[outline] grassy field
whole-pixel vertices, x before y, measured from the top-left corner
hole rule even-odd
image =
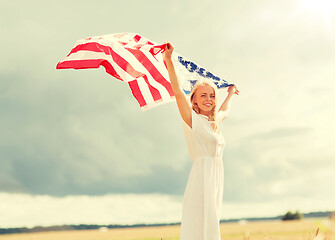
[[[335,240],[335,221],[331,221],[328,219],[307,219],[309,220],[293,221],[288,221],[284,222],[280,221],[249,222],[233,223],[227,223],[221,224],[221,230],[222,240],[276,240],[310,240],[314,239],[317,228],[319,232],[317,240],[325,239],[326,240]],[[16,234],[0,235],[0,240],[160,240],[162,236],[164,240],[179,240],[180,225],[174,226],[150,227],[119,229],[109,229],[108,231],[94,230],[67,231],[34,233],[24,234]]]

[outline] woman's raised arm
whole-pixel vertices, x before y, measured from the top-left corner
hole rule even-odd
[[[175,71],[173,63],[171,59],[171,56],[174,49],[171,43],[167,43],[167,45],[163,54],[163,57],[166,63],[171,83],[175,96],[177,104],[180,114],[182,118],[185,122],[187,124],[192,128],[192,110],[188,102],[185,94],[180,87],[179,81]]]
[[[219,109],[217,114],[217,118],[221,121],[228,117],[229,112],[230,110],[232,98],[233,95],[236,94],[238,95],[239,94],[239,90],[237,89],[236,85],[231,85],[233,86],[229,86],[227,90],[228,94],[226,98]]]

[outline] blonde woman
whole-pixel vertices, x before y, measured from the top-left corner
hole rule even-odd
[[[198,82],[193,88],[190,99],[191,107],[186,96],[180,87],[178,79],[171,58],[174,48],[170,43],[167,43],[164,54],[164,59],[168,69],[169,75],[179,111],[184,123],[184,131],[190,156],[193,161],[193,165],[189,177],[184,195],[181,226],[181,240],[220,240],[220,232],[219,225],[222,201],[223,189],[223,168],[222,157],[224,146],[224,140],[219,128],[218,124],[228,116],[232,97],[234,93],[239,94],[235,85],[228,87],[228,95],[223,103],[219,108],[217,104],[216,86],[210,82]]]

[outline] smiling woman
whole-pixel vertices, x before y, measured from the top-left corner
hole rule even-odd
[[[197,82],[193,88],[191,95],[191,107],[185,95],[181,88],[171,58],[174,48],[169,42],[165,47],[164,57],[180,114],[184,122],[184,131],[190,156],[193,161],[192,168],[188,180],[183,200],[183,204],[181,226],[181,240],[220,240],[220,229],[219,224],[221,216],[223,188],[223,168],[222,157],[224,146],[224,139],[218,128],[218,124],[227,117],[230,109],[232,95],[240,93],[234,84],[227,89],[228,95],[222,105],[217,110],[216,91],[216,86],[208,82]]]

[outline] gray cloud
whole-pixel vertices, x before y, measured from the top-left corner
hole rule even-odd
[[[335,179],[332,173],[335,165],[331,158],[332,154],[325,153],[315,147],[306,145],[305,142],[310,142],[310,131],[304,132],[296,131],[289,128],[288,135],[274,131],[275,134],[255,135],[255,141],[251,137],[246,138],[246,141],[242,140],[237,146],[230,149],[225,155],[225,188],[224,199],[229,202],[259,202],[284,199],[288,196],[294,198],[301,197],[322,199],[322,195],[325,198],[333,198],[335,194],[332,183]]]
[[[0,163],[2,174],[0,187],[2,191],[12,190],[34,193],[57,195],[64,195],[73,193],[84,194],[104,194],[110,192],[157,192],[182,193],[180,186],[185,182],[174,182],[178,179],[184,179],[188,176],[183,170],[187,159],[186,149],[182,133],[181,124],[174,105],[163,106],[159,109],[144,113],[140,111],[135,100],[130,102],[131,92],[124,86],[119,86],[121,91],[116,92],[111,95],[112,80],[92,82],[92,80],[81,79],[73,83],[60,80],[57,87],[53,81],[46,87],[34,87],[43,79],[34,79],[29,83],[25,77],[15,76],[11,78],[4,78],[5,84],[1,86],[2,96],[0,118],[2,134],[0,141],[1,159]],[[29,87],[22,86],[12,92],[18,82]],[[106,91],[89,91],[96,88],[106,89]],[[158,188],[153,185],[162,182],[162,187]],[[161,178],[155,180],[160,174]],[[93,73],[99,75],[97,71]]]

